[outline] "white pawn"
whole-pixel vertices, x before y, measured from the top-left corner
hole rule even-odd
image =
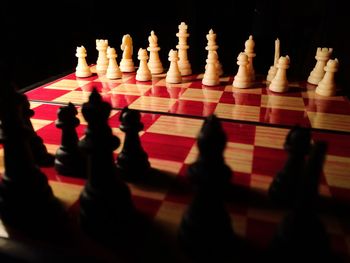
[[[326,72],[323,78],[318,84],[315,91],[318,94],[324,96],[332,96],[336,95],[336,85],[334,77],[336,71],[337,72],[338,71],[339,63],[338,59],[333,59],[335,60],[329,59],[331,60],[328,60],[327,64],[324,68],[325,72]]]
[[[77,47],[76,52],[76,56],[78,59],[78,63],[77,65],[75,75],[76,73],[76,77],[80,77],[82,78],[86,77],[90,77],[92,74],[91,70],[86,61],[87,52],[84,46],[80,46],[82,47]]]
[[[182,80],[181,73],[178,66],[178,54],[176,50],[170,50],[168,59],[170,62],[170,66],[168,71],[166,75],[166,82],[169,83],[181,83]]]
[[[96,39],[96,48],[98,51],[98,58],[96,64],[96,71],[98,72],[105,73],[107,69],[108,65],[107,51],[108,45],[108,40]]]
[[[277,38],[275,41],[275,50],[274,59],[274,63],[270,68],[268,72],[268,74],[266,80],[270,82],[275,76],[277,72],[277,68],[278,60],[280,56],[280,40]]]
[[[315,85],[319,84],[325,74],[324,67],[325,67],[327,62],[330,58],[332,54],[333,49],[331,48],[319,48],[321,47],[317,48],[316,56],[315,57],[317,61],[315,66],[311,72],[307,80],[307,82]]]
[[[241,52],[237,58],[237,65],[239,65],[238,73],[235,75],[233,83],[233,87],[240,88],[247,88],[251,86],[251,81],[247,66],[249,64],[248,57],[245,53]]]
[[[178,50],[178,54],[179,58],[178,65],[182,76],[191,75],[192,73],[191,65],[188,59],[187,49],[188,50],[189,49],[189,45],[187,45],[187,38],[189,37],[189,33],[187,33],[188,26],[183,22],[180,22],[182,23],[178,26],[179,32],[175,34],[178,37],[179,41],[177,46],[176,47]]]
[[[275,76],[272,80],[268,88],[272,91],[281,93],[286,92],[287,92],[289,88],[288,83],[286,70],[289,68],[290,60],[289,56],[281,56],[278,61],[277,68],[278,68],[277,72]]]
[[[136,80],[139,81],[148,81],[152,79],[151,71],[150,70],[147,64],[148,56],[146,49],[144,49],[140,48],[138,52],[138,58],[140,61],[139,67],[136,74]]]
[[[249,73],[251,77],[251,80],[255,80],[255,73],[253,65],[253,59],[256,55],[254,52],[255,43],[252,35],[250,35],[248,40],[245,43],[245,48],[244,52],[247,54],[249,63],[248,65]]]
[[[159,53],[160,47],[158,47],[158,39],[154,32],[155,31],[151,31],[151,35],[148,38],[149,43],[149,47],[147,49],[150,53],[148,64],[148,67],[152,74],[159,74],[163,72],[164,70],[161,61],[159,57]]]
[[[109,79],[117,79],[122,78],[122,72],[121,72],[116,60],[117,56],[116,52],[114,48],[108,47],[107,50],[107,56],[109,60],[108,69],[107,67],[106,77]]]
[[[123,36],[122,40],[121,49],[123,52],[122,59],[120,63],[120,68],[122,72],[134,72],[135,70],[134,64],[132,59],[133,51],[133,47],[131,35],[127,34]]]

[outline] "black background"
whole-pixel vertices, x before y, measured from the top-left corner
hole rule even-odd
[[[77,46],[84,45],[87,49],[89,63],[96,63],[97,51],[95,47],[95,39],[100,38],[108,39],[111,46],[116,48],[120,60],[121,52],[120,47],[122,36],[128,33],[132,36],[134,43],[134,60],[137,66],[136,52],[140,47],[147,48],[150,31],[154,30],[158,37],[158,43],[161,48],[160,55],[164,66],[168,67],[167,55],[170,49],[175,47],[178,42],[176,35],[180,22],[184,20],[189,26],[189,57],[195,73],[203,73],[206,56],[206,35],[211,27],[217,34],[218,54],[226,74],[234,75],[237,71],[236,57],[244,48],[244,43],[251,33],[254,37],[256,56],[254,63],[256,73],[265,74],[273,62],[274,41],[277,36],[281,41],[281,55],[290,55],[291,65],[287,75],[292,79],[306,79],[315,64],[314,58],[317,47],[334,47],[333,58],[337,57],[340,62],[340,69],[336,76],[338,84],[346,93],[350,93],[350,39],[349,34],[350,18],[344,1],[330,0],[297,0],[277,1],[273,0],[245,1],[216,0],[208,4],[201,1],[186,0],[174,1],[104,1],[83,0],[71,1],[25,1],[1,1],[0,19],[1,25],[1,60],[10,70],[11,77],[20,89],[36,82],[66,71],[73,71],[77,62],[75,51]]]

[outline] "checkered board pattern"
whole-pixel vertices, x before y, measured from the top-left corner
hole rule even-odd
[[[165,75],[158,75],[153,77],[152,81],[146,82],[135,81],[135,73],[123,74],[123,79],[109,80],[103,75],[95,73],[90,78],[77,78],[73,73],[27,92],[28,99],[36,101],[63,103],[71,102],[80,105],[85,102],[93,87],[97,88],[106,101],[110,102],[114,109],[119,109],[125,106],[143,111],[159,113],[168,113],[178,115],[184,115],[204,117],[214,112],[220,119],[266,124],[281,127],[289,127],[296,124],[317,129],[350,132],[350,102],[345,96],[323,97],[315,93],[316,86],[302,82],[291,82],[289,92],[281,94],[267,90],[265,81],[257,81],[251,89],[237,89],[232,86],[233,76],[222,77],[219,86],[211,87],[203,86],[201,80],[203,75],[192,75],[184,78],[181,84],[169,84],[165,82]]]
[[[238,123],[231,121],[221,121],[228,138],[228,142],[225,152],[225,160],[232,170],[232,184],[266,196],[266,191],[273,177],[282,167],[287,156],[283,148],[284,139],[290,129],[257,125],[250,123]],[[181,184],[187,185],[186,171],[190,163],[194,161],[197,155],[196,138],[203,122],[203,118],[152,113],[142,113],[142,121],[145,127],[140,134],[142,144],[149,157],[152,167],[169,173]],[[329,143],[329,147],[321,182],[320,189],[321,196],[326,199],[342,202],[350,202],[350,135],[346,134],[328,133],[314,129],[312,133],[313,140],[323,140]],[[178,228],[182,215],[191,199],[191,190],[179,191],[171,186],[156,190],[150,187],[129,184],[137,209],[151,218],[158,224],[164,226],[174,235]],[[278,224],[285,214],[285,211],[273,208],[264,208],[252,204],[248,205],[238,200],[227,203],[231,214],[234,231],[240,236],[261,247],[267,246],[277,228]],[[43,138],[48,149],[52,154],[59,148],[61,131],[54,125],[60,105],[55,104],[32,101],[31,106],[35,112],[32,122],[39,136]],[[47,175],[56,196],[66,204],[67,208],[74,207],[84,184],[84,180],[59,175],[53,168],[42,168],[43,172]],[[330,235],[332,248],[337,252],[345,257],[350,256],[350,229],[349,224],[345,219],[326,214],[320,214]],[[119,129],[119,120],[120,110],[113,110],[110,116],[109,123],[115,133],[123,143],[124,134]],[[84,134],[84,130],[87,125],[79,110],[79,118],[81,123],[77,130],[80,139]],[[38,88],[49,96],[51,89]],[[116,156],[121,149],[122,145],[115,151]]]

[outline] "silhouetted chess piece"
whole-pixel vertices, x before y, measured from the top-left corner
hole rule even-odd
[[[109,240],[124,234],[132,220],[135,211],[132,203],[130,190],[127,185],[123,182],[118,174],[114,161],[113,151],[120,145],[120,140],[112,134],[112,131],[108,124],[111,107],[107,102],[103,102],[100,94],[94,88],[87,102],[82,105],[82,113],[88,124],[84,137],[79,143],[79,148],[86,154],[87,162],[87,181],[83,190],[80,196],[80,222],[83,228],[90,234],[99,239],[105,240]]]
[[[219,120],[215,115],[210,115],[205,121],[201,129],[197,142],[199,150],[199,155],[196,161],[189,166],[187,173],[190,180],[194,186],[195,192],[192,200],[183,216],[179,231],[179,240],[191,257],[200,262],[213,262],[216,260],[223,262],[229,258],[234,245],[235,237],[231,224],[230,216],[225,207],[224,199],[225,193],[228,187],[232,173],[230,169],[225,163],[223,155],[227,139]]]
[[[28,120],[23,120],[23,112],[28,110],[28,102],[25,96],[16,92],[10,87],[2,87],[2,91],[0,104],[1,109],[0,111],[2,130],[2,136],[1,141],[4,148],[4,164],[5,170],[0,185],[0,215],[4,223],[31,234],[39,236],[49,234],[48,230],[53,230],[50,226],[54,225],[58,228],[58,224],[64,225],[63,219],[65,215],[63,208],[54,195],[46,177],[41,171],[34,161],[31,145],[32,130],[25,122]]]
[[[83,167],[84,169],[85,164],[83,160],[82,155],[78,147],[78,143],[79,139],[76,131],[76,127],[79,126],[80,122],[76,116],[78,112],[74,105],[70,103],[66,106],[60,107],[57,114],[58,118],[55,123],[57,128],[62,129],[61,142],[61,146],[57,149],[55,159],[55,168],[59,174],[80,177],[84,176]]]
[[[298,260],[317,262],[335,262],[336,258],[332,255],[328,235],[323,224],[320,220],[317,211],[317,207],[319,199],[319,181],[326,153],[327,145],[323,142],[316,142],[312,148],[309,158],[305,166],[302,179],[298,185],[298,193],[296,196],[296,201],[290,213],[288,213],[279,226],[271,245],[271,257],[275,263],[282,260],[285,262],[295,262]]]
[[[311,134],[309,129],[296,126],[289,131],[284,144],[284,149],[288,152],[288,156],[285,164],[282,170],[277,173],[272,182],[269,188],[268,192],[271,199],[277,204],[285,206],[290,206],[294,203],[297,191],[297,187],[300,182],[302,173],[304,166],[305,162],[305,158],[308,153],[310,149],[311,141]]]
[[[116,162],[117,167],[120,171],[123,177],[123,178],[133,180],[142,180],[147,178],[145,177],[150,170],[150,164],[148,160],[148,155],[143,149],[140,141],[139,132],[143,130],[143,125],[141,121],[141,116],[139,111],[131,109],[125,107],[122,111],[120,117],[121,124],[120,128],[125,134],[124,144],[122,150],[118,156]]]
[[[27,126],[29,135],[28,139],[30,144],[31,150],[35,161],[39,166],[46,167],[53,166],[55,157],[47,151],[47,149],[43,142],[43,140],[40,136],[39,137],[35,131],[31,122],[31,117],[35,116],[34,115],[34,111],[30,108],[30,104],[26,96],[24,95],[19,98],[22,100],[21,104],[23,105],[22,108],[22,113],[24,124],[25,125]]]

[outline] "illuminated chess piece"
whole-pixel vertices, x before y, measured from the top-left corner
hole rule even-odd
[[[281,56],[278,61],[277,68],[278,68],[277,72],[275,76],[272,80],[269,86],[269,89],[274,92],[278,92],[280,93],[287,92],[289,88],[288,84],[287,75],[287,70],[289,66],[290,61],[289,56]]]
[[[207,40],[208,40],[206,48],[207,51],[208,49],[208,55],[206,60],[206,64],[205,71],[202,81],[202,84],[205,85],[210,86],[214,86],[219,85],[220,81],[219,78],[219,74],[217,65],[218,61],[218,57],[216,51],[218,49],[218,45],[216,45],[216,35],[212,29],[211,28],[209,32],[206,36]]]
[[[217,51],[214,52],[214,53],[216,57],[217,62],[216,65],[217,71],[219,76],[222,76],[224,72],[223,73],[223,68],[221,63],[220,63]]]
[[[86,61],[87,52],[84,46],[80,46],[82,47],[77,47],[76,52],[76,57],[78,58],[78,62],[75,73],[76,77],[84,78],[86,77],[90,77],[92,74],[91,70]]]
[[[109,79],[117,79],[122,78],[122,72],[121,72],[116,59],[117,58],[117,54],[114,48],[112,48],[108,47],[107,52],[107,56],[109,60],[106,76]]]
[[[275,50],[274,59],[274,63],[270,68],[268,72],[268,74],[266,80],[270,82],[272,81],[272,80],[275,76],[277,72],[277,68],[278,60],[280,56],[280,40],[277,38],[275,41]]]
[[[148,81],[152,79],[151,71],[150,70],[147,64],[147,61],[148,57],[146,49],[144,49],[140,48],[138,52],[138,58],[140,61],[139,67],[136,74],[136,80],[139,81]]]
[[[159,57],[159,52],[160,48],[158,45],[158,39],[154,32],[155,31],[151,31],[151,35],[148,38],[149,43],[149,47],[146,49],[150,52],[148,64],[148,67],[152,75],[153,74],[159,74],[163,72],[164,70],[161,61]]]
[[[316,56],[315,57],[317,61],[315,66],[311,72],[306,82],[316,85],[321,81],[325,74],[325,67],[332,54],[333,49],[331,48],[319,48],[321,47],[317,48]]]
[[[327,64],[324,68],[325,72],[326,72],[324,76],[320,82],[319,82],[317,87],[315,91],[318,94],[324,96],[334,96],[336,93],[336,85],[334,77],[336,71],[337,73],[339,65],[338,59],[330,59],[327,63]]]
[[[244,52],[247,54],[249,63],[248,66],[248,71],[251,77],[251,80],[254,81],[255,79],[255,71],[253,65],[253,59],[256,55],[254,52],[255,43],[252,35],[250,35],[248,40],[245,43],[245,48]]]
[[[128,34],[127,34],[123,36],[122,40],[121,49],[123,52],[122,59],[120,63],[120,68],[122,72],[134,72],[135,70],[134,64],[132,59],[133,51],[133,45],[131,36]]]
[[[166,75],[166,82],[169,83],[181,83],[182,80],[181,73],[178,66],[178,54],[176,50],[170,50],[168,59],[170,62],[170,66],[168,71]]]
[[[107,69],[108,65],[107,51],[108,45],[108,40],[97,39],[96,42],[96,48],[98,51],[98,57],[96,65],[96,71],[100,73],[105,73]]]
[[[251,86],[251,81],[249,73],[249,70],[247,66],[249,64],[248,57],[245,53],[241,52],[237,58],[237,65],[239,65],[238,73],[235,75],[233,83],[232,82],[233,87],[240,88],[247,88]]]
[[[178,26],[179,30],[179,32],[175,35],[178,37],[179,41],[177,46],[176,47],[178,50],[179,61],[178,62],[179,69],[181,73],[181,76],[191,75],[192,74],[191,65],[188,59],[187,49],[188,50],[189,49],[189,45],[187,45],[187,38],[189,37],[189,33],[187,33],[188,26],[183,22],[180,22],[182,23]]]

